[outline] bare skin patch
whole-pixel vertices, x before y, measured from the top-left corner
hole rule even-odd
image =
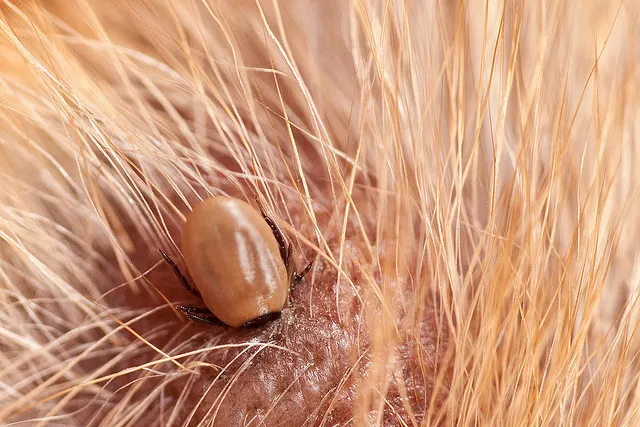
[[[153,389],[162,388],[163,399],[180,406],[179,416],[196,423],[213,421],[227,425],[244,425],[248,423],[275,425],[309,425],[346,423],[358,416],[355,410],[363,396],[358,396],[358,386],[370,380],[371,367],[376,355],[372,354],[367,316],[380,316],[380,307],[365,309],[357,292],[361,288],[355,275],[356,289],[342,284],[340,292],[339,306],[336,305],[336,272],[320,260],[312,272],[294,288],[290,302],[278,317],[249,328],[232,328],[222,325],[208,325],[185,321],[165,304],[152,316],[136,324],[136,331],[143,336],[157,334],[152,342],[169,355],[187,355],[178,360],[191,372],[166,363],[154,368],[156,375],[143,372],[132,375],[130,381],[139,381],[139,389],[134,395],[136,400],[148,395]],[[394,411],[384,411],[384,418],[390,421],[407,416],[407,408],[411,408],[412,415],[422,420],[429,408],[439,364],[438,358],[444,354],[447,342],[436,330],[434,314],[427,314],[427,323],[417,328],[421,331],[420,343],[411,338],[410,343],[393,352],[399,363],[397,379],[392,381],[387,398]],[[147,276],[170,301],[190,302],[196,298],[178,284],[170,268],[164,262]],[[145,301],[125,291],[126,298],[119,302],[144,308]],[[175,415],[175,405],[166,413]]]

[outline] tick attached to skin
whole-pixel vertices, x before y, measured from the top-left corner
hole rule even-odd
[[[301,273],[297,273],[291,255],[291,246],[273,220],[264,213],[260,213],[247,203],[238,199],[220,196],[207,199],[197,205],[187,217],[182,236],[182,250],[187,268],[195,284],[191,286],[176,264],[160,249],[162,255],[186,289],[203,300],[207,308],[200,307],[176,305],[189,319],[211,324],[224,324],[234,327],[257,325],[278,317],[288,299],[290,291],[311,269],[312,263],[308,264]]]

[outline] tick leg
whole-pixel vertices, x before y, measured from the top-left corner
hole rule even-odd
[[[175,305],[175,307],[184,313],[190,313],[202,315],[213,315],[211,311],[208,308],[204,307],[191,306]]]
[[[222,326],[226,326],[224,323],[217,318],[212,316],[213,317],[205,317],[194,314],[186,313],[184,313],[187,318],[192,321],[193,321],[210,325]]]
[[[279,228],[275,222],[268,216],[264,210],[260,206],[262,216],[265,220],[271,229],[278,243],[280,251],[281,256],[286,267],[288,266],[291,253],[290,246]]]
[[[292,245],[290,244],[288,244],[287,249],[287,251],[285,263],[285,268],[289,269],[289,265],[291,261],[292,251]]]
[[[211,311],[207,308],[193,306],[189,306],[175,305],[175,307],[183,313],[188,319],[202,323],[213,325],[225,326],[225,324],[211,313]]]
[[[313,264],[313,261],[307,265],[301,273],[298,273],[294,272],[293,274],[293,278],[291,286],[292,289],[298,284],[311,269]]]
[[[186,278],[181,272],[179,268],[169,256],[161,249],[159,249],[162,256],[165,260],[170,266],[184,288],[197,297],[201,298],[199,291],[190,285]]]
[[[248,328],[260,326],[268,322],[276,319],[280,317],[281,313],[279,312],[272,312],[260,316],[254,319],[247,322],[243,325],[241,326],[246,327],[250,327]]]

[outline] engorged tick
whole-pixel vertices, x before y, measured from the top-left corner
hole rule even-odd
[[[187,268],[195,284],[194,289],[174,262],[160,249],[161,254],[171,267],[183,286],[204,301],[206,308],[200,307],[176,305],[189,319],[211,324],[224,324],[234,327],[257,325],[278,317],[288,299],[290,291],[311,270],[312,262],[300,273],[296,273],[294,263],[291,257],[291,246],[273,220],[266,215],[263,210],[261,214],[247,203],[235,198],[219,196],[207,199],[197,205],[187,217],[182,236],[182,251]]]

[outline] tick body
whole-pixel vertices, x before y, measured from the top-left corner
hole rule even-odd
[[[238,327],[277,316],[287,302],[291,286],[296,284],[310,270],[310,263],[301,274],[295,273],[289,244],[273,221],[265,213],[260,213],[247,203],[238,199],[220,196],[208,199],[197,205],[187,217],[182,236],[182,249],[186,265],[197,290],[192,288],[172,260],[161,251],[184,286],[194,294],[201,296],[207,308],[177,306],[188,318],[214,324],[218,320],[229,326]]]

